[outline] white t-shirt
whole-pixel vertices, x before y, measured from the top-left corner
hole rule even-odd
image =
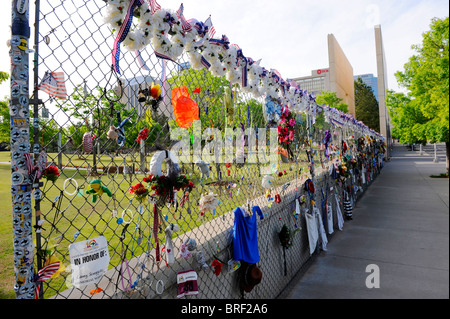
[[[331,203],[327,203],[326,208],[327,206],[327,222],[328,234],[332,234],[334,231],[333,220],[332,207]]]
[[[314,213],[318,223],[319,230],[319,234],[321,239],[322,247],[322,248],[325,252],[327,249],[326,247],[328,242],[325,230],[323,224],[321,215],[319,210],[315,204],[313,207]]]
[[[314,252],[319,238],[318,227],[316,220],[315,214],[311,214],[310,215],[309,210],[306,210],[304,215],[305,217],[307,227],[308,237],[310,252],[311,256]]]
[[[339,230],[342,230],[343,228],[344,220],[342,214],[342,212],[340,208],[340,204],[337,193],[336,195],[335,193],[336,205],[337,212],[338,226]]]

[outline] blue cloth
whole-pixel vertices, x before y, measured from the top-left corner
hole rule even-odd
[[[246,215],[244,211],[241,207],[237,207],[234,212],[233,243],[233,259],[237,261],[242,261],[253,264],[257,263],[260,259],[259,255],[257,233],[257,219],[256,214],[258,214],[261,220],[264,218],[263,214],[259,206],[253,206],[252,208],[253,216]]]

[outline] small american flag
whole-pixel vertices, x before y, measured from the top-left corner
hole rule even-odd
[[[51,278],[51,276],[59,270],[60,266],[60,261],[57,261],[57,262],[49,264],[38,271],[37,278],[35,284],[35,299],[38,299],[40,294],[40,284],[39,282],[45,281]]]
[[[33,160],[30,153],[25,153],[24,155],[25,157],[27,170],[28,172],[28,174],[30,174],[32,173],[34,168],[33,161]]]
[[[208,17],[208,18],[205,22],[204,24],[207,26],[208,26],[208,36],[209,38],[213,38],[216,32],[214,27],[212,23],[211,17]]]
[[[38,89],[45,92],[54,97],[62,99],[67,99],[67,94],[65,85],[64,72],[52,72],[46,71],[40,85],[39,85]]]
[[[156,12],[161,9],[161,6],[155,1],[157,0],[146,0],[149,7],[151,11],[152,16]]]
[[[176,13],[178,18],[181,20],[182,28],[184,32],[189,32],[192,28],[190,24],[185,18],[183,14],[184,8],[183,2],[180,6],[180,7]]]
[[[187,200],[188,200],[190,192],[189,194],[189,192],[185,192],[182,197],[180,201],[180,205],[182,208]]]

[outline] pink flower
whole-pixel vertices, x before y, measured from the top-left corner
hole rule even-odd
[[[291,118],[289,121],[289,124],[292,128],[294,126],[296,122],[295,119]]]
[[[294,132],[292,129],[289,133],[289,140],[291,140],[291,142],[294,138]]]

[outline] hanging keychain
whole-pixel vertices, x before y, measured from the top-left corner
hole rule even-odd
[[[129,224],[126,224],[123,229],[120,238],[122,251],[122,255],[120,256],[121,260],[120,270],[119,271],[119,275],[116,282],[116,289],[117,289],[119,278],[120,276],[122,287],[123,291],[129,291],[132,282],[132,278],[129,267],[128,261],[126,255],[128,248],[128,244],[127,246],[126,244],[124,249],[124,244],[123,242],[125,238],[125,234]],[[125,263],[129,278],[129,287],[125,288],[124,281],[124,266],[123,268],[124,261]]]

